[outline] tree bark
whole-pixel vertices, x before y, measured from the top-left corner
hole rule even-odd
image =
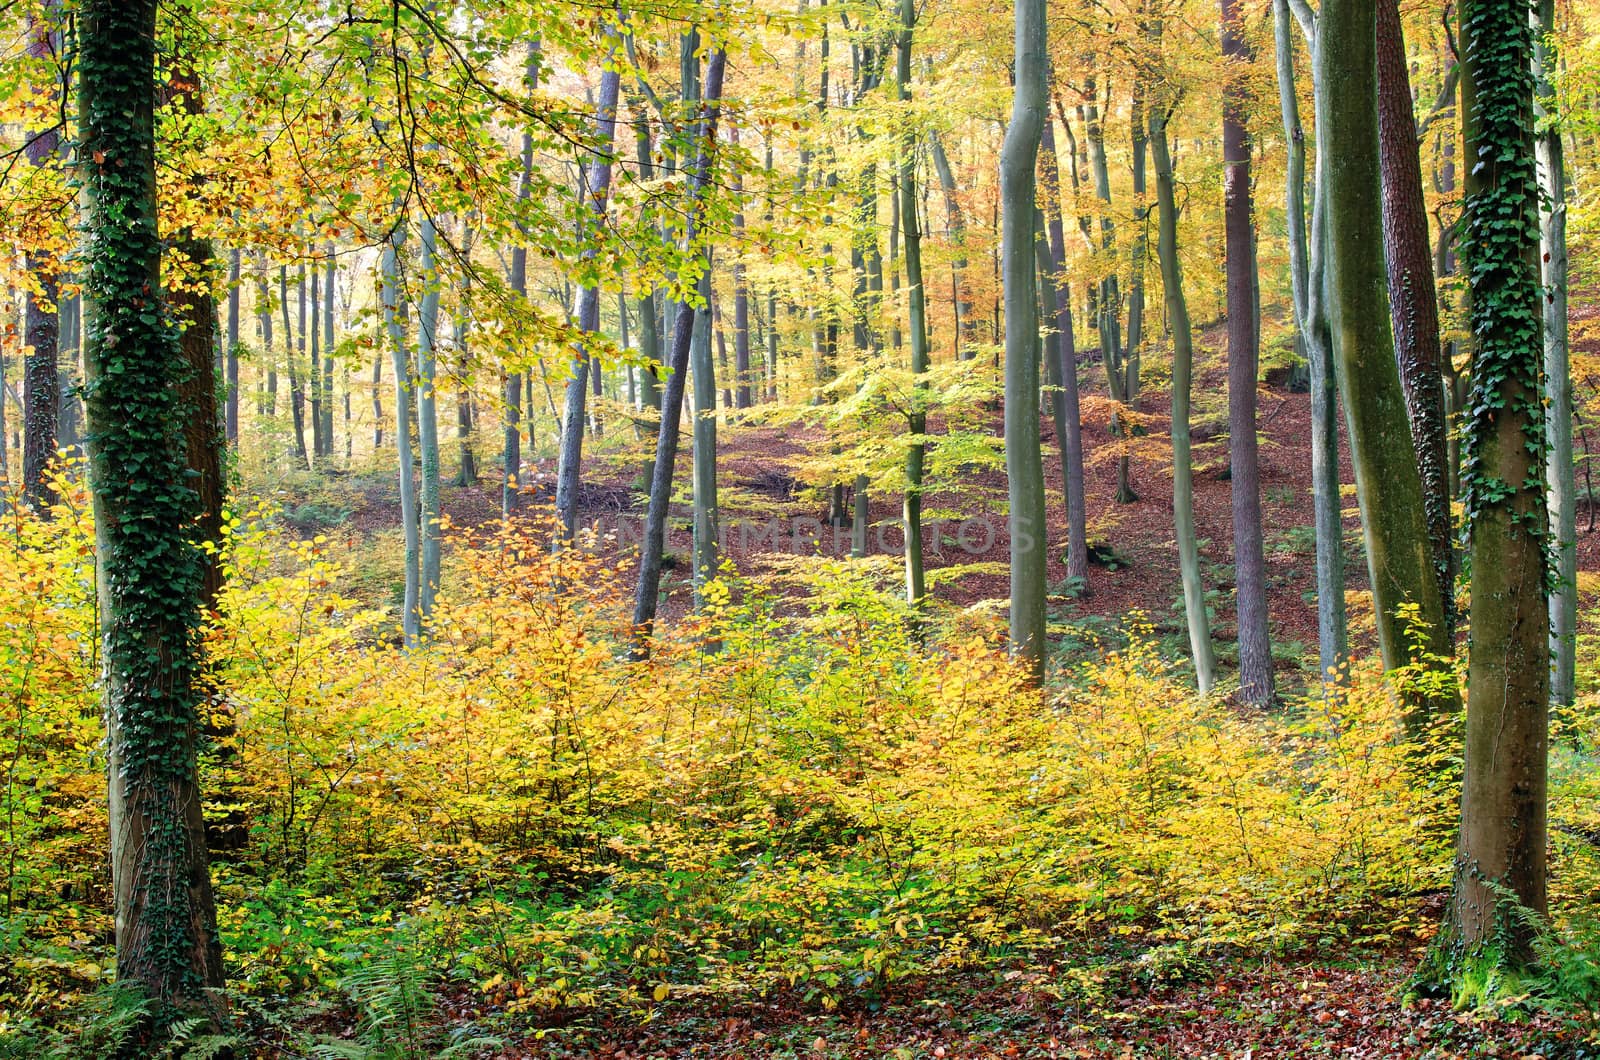
[[[1043,677],[1046,646],[1046,570],[1047,548],[1044,481],[1039,441],[1038,307],[1034,248],[1035,172],[1047,97],[1046,3],[1042,0],[1015,0],[1015,90],[1011,116],[1002,146],[1000,173],[1003,210],[1002,249],[1005,328],[1005,446],[1008,480],[1011,588],[1009,637],[1011,650],[1039,682]]]
[[[1339,371],[1384,667],[1390,671],[1411,662],[1418,650],[1444,660],[1451,654],[1428,530],[1423,511],[1423,485],[1407,423],[1406,408],[1389,325],[1386,264],[1382,242],[1375,25],[1376,0],[1337,0],[1325,5],[1317,51],[1316,79],[1319,86],[1341,85],[1341,91],[1318,91],[1318,154],[1322,162],[1327,209],[1324,217],[1331,344]],[[1436,702],[1420,701],[1410,704],[1410,721],[1415,732],[1432,709],[1447,709],[1454,697],[1446,693]],[[1403,611],[1413,606],[1426,631],[1418,644]]]
[[[1327,685],[1348,657],[1348,638],[1344,594],[1343,527],[1337,440],[1337,401],[1323,282],[1326,202],[1320,159],[1317,167],[1309,236],[1305,195],[1306,147],[1295,84],[1294,48],[1288,0],[1273,0],[1278,89],[1286,140],[1289,146],[1286,168],[1286,210],[1292,291],[1297,331],[1306,352],[1310,377],[1312,425],[1312,481],[1315,537],[1320,680]]]
[[[921,235],[916,215],[915,136],[908,123],[900,142],[896,192],[908,289],[908,323],[913,386],[907,418],[908,443],[905,467],[906,484],[903,500],[905,582],[907,602],[914,608],[921,608],[926,594],[922,508],[926,451],[926,385],[923,378],[929,369],[928,331],[926,317],[926,294],[921,255]],[[900,0],[896,66],[897,94],[902,104],[910,101],[910,64],[916,18],[915,0]],[[947,210],[954,197],[947,189]]]
[[[1532,32],[1527,7],[1490,0],[1464,0],[1460,7],[1462,125],[1467,157],[1480,160],[1465,172],[1462,251],[1470,280],[1472,333],[1477,337],[1462,483],[1472,562],[1468,690],[1461,827],[1449,934],[1468,959],[1487,958],[1518,968],[1532,962],[1533,926],[1501,893],[1540,918],[1546,913],[1546,818],[1549,643],[1544,542],[1548,527],[1545,503],[1538,197],[1533,114]]]
[[[1401,381],[1405,394],[1408,422],[1422,479],[1424,508],[1436,577],[1439,581],[1447,637],[1453,644],[1455,563],[1447,448],[1448,426],[1445,419],[1438,312],[1419,153],[1416,122],[1397,0],[1376,0],[1378,104],[1384,232],[1390,313]]]
[[[160,289],[161,243],[157,225],[154,122],[156,2],[152,0],[87,0],[79,7],[79,90],[86,241],[82,252],[91,488],[95,507],[109,785],[109,806],[118,980],[138,984],[154,1004],[156,1029],[162,1032],[181,1016],[196,1014],[217,1025],[224,1017],[223,970],[209,873],[196,761],[202,562],[189,528],[197,503],[186,473],[182,380],[189,372],[177,337],[149,296]]]
[[[402,620],[402,635],[405,646],[409,648],[418,644],[421,632],[420,587],[421,579],[420,536],[411,434],[412,403],[410,359],[401,318],[402,293],[400,288],[399,251],[405,237],[406,221],[402,218],[397,221],[383,252],[380,269],[382,314],[393,366],[395,399],[395,448],[397,456],[399,506],[404,540],[404,590]],[[375,367],[374,380],[376,385],[379,369]]]
[[[228,303],[226,327],[225,380],[225,442],[232,447],[237,447],[239,435],[239,365],[241,277],[242,252],[237,248],[230,250],[228,280]]]
[[[1171,440],[1173,449],[1174,529],[1179,557],[1186,621],[1198,688],[1202,695],[1210,692],[1215,680],[1216,663],[1200,567],[1197,536],[1194,524],[1190,427],[1190,413],[1193,355],[1191,325],[1178,253],[1175,181],[1168,143],[1168,110],[1165,102],[1156,100],[1150,111],[1150,141],[1156,178],[1158,213],[1158,257],[1173,343]],[[1159,24],[1152,32],[1160,34]]]
[[[1542,190],[1540,223],[1544,326],[1544,369],[1547,398],[1547,476],[1555,574],[1549,605],[1552,703],[1571,705],[1575,699],[1577,610],[1576,487],[1573,454],[1573,404],[1568,342],[1567,186],[1560,126],[1548,120],[1555,117],[1556,99],[1552,81],[1554,56],[1548,43],[1556,31],[1553,0],[1539,0],[1536,11],[1535,39],[1536,77],[1534,112],[1536,121],[1546,123],[1535,144]]]
[[[1228,343],[1229,449],[1241,698],[1251,705],[1267,705],[1274,699],[1273,667],[1269,634],[1261,517],[1257,429],[1257,337],[1255,333],[1253,223],[1250,182],[1251,140],[1244,125],[1250,98],[1242,77],[1252,58],[1244,38],[1239,0],[1221,0],[1221,41],[1227,78],[1223,93],[1223,179]]]
[[[1042,123],[1041,162],[1042,196],[1047,205],[1046,229],[1050,258],[1047,282],[1052,286],[1059,357],[1048,362],[1052,396],[1053,412],[1063,431],[1062,471],[1068,521],[1067,578],[1078,580],[1085,594],[1089,593],[1086,529],[1086,494],[1080,402],[1070,280],[1067,274],[1063,216],[1065,205],[1062,195],[1058,157],[1056,151],[1053,125],[1047,113]]]
[[[717,577],[720,561],[718,545],[717,454],[717,388],[711,345],[712,315],[711,261],[708,249],[703,256],[704,271],[699,278],[698,297],[704,306],[697,307],[691,334],[690,371],[694,394],[694,415],[692,423],[693,547],[693,596],[696,610],[703,610],[706,604],[705,585]]]
[[[49,483],[51,461],[55,460],[60,403],[59,342],[60,337],[58,263],[31,250],[26,254],[26,265],[41,293],[27,293],[23,337],[28,349],[24,364],[23,499],[42,512],[56,499]],[[59,0],[47,0],[40,11],[30,15],[28,56],[42,65],[60,60]],[[30,165],[40,171],[54,163],[60,151],[60,137],[54,126],[28,132],[24,151]],[[42,91],[45,114],[58,112],[62,86],[53,77]]]
[[[418,515],[420,542],[420,561],[418,601],[419,624],[425,628],[432,614],[439,586],[441,557],[441,495],[436,376],[436,352],[440,296],[440,287],[437,266],[437,234],[433,219],[425,215],[420,222],[420,278],[424,287],[419,307],[417,376],[415,394],[418,422],[418,440],[421,480],[421,506]]]
[[[582,341],[573,348],[570,377],[567,385],[558,464],[556,502],[564,542],[570,543],[575,536],[578,516],[578,499],[591,353]],[[579,196],[597,229],[607,210],[612,170],[612,156],[620,83],[620,71],[613,67],[602,72],[595,118],[594,138],[598,152],[581,171]],[[597,280],[581,288],[575,310],[577,330],[585,335],[599,334],[599,286]],[[597,259],[597,248],[590,246],[581,253],[585,264]]]
[[[508,516],[521,506],[520,475],[522,462],[521,443],[523,408],[523,371],[515,370],[506,372],[503,389],[502,514]],[[533,144],[531,132],[524,130],[521,142],[521,163],[517,187],[517,200],[520,207],[530,200],[533,169]],[[508,281],[513,292],[525,299],[527,295],[527,248],[520,239],[512,249]],[[528,45],[525,74],[530,92],[537,87],[539,68],[539,43],[533,42]]]

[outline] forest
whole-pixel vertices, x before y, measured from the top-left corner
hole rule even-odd
[[[1592,443],[1600,418],[1600,74],[1600,3],[1554,0],[12,0],[0,13],[0,474],[0,1058],[1213,1058],[1600,1057],[1600,538]]]

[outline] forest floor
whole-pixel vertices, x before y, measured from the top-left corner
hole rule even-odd
[[[1087,591],[1066,585],[1066,522],[1060,461],[1048,419],[1041,421],[1051,545],[1049,556],[1052,624],[1062,659],[1088,658],[1125,634],[1130,618],[1147,621],[1171,658],[1187,659],[1187,645],[1172,523],[1173,513],[1168,380],[1148,377],[1140,403],[1143,433],[1133,440],[1129,480],[1136,500],[1116,502],[1118,444],[1106,418],[1105,376],[1098,363],[1079,367],[1084,391],[1088,530],[1092,556]],[[771,574],[780,555],[850,555],[850,527],[831,528],[824,484],[803,482],[802,462],[828,443],[820,426],[763,424],[759,407],[746,422],[726,423],[719,433],[719,479],[727,554],[742,575]],[[1280,373],[1258,390],[1261,493],[1271,630],[1280,691],[1291,693],[1315,680],[1317,641],[1309,396],[1283,386]],[[1007,592],[1006,476],[1001,468],[974,468],[925,497],[924,509],[952,516],[927,534],[927,566],[931,573],[958,564],[970,569],[938,582],[933,595],[945,604],[973,615],[976,628],[998,631]],[[1212,634],[1225,672],[1234,661],[1233,543],[1226,429],[1226,361],[1220,324],[1199,334],[1192,424],[1195,516],[1204,577],[1213,609]],[[620,427],[590,449],[581,496],[582,522],[610,533],[597,547],[628,563],[645,514],[636,469],[644,444],[622,439]],[[1366,603],[1367,575],[1350,463],[1341,423],[1341,479],[1344,485],[1346,578],[1353,647],[1359,655],[1374,644],[1373,622]],[[1580,430],[1579,512],[1580,637],[1600,633],[1600,534],[1595,528],[1596,498],[1586,486],[1587,434]],[[398,531],[391,475],[354,476],[342,486],[347,527],[359,543]],[[444,509],[454,527],[470,528],[493,521],[500,511],[498,467],[486,453],[479,485],[444,489]],[[900,555],[900,496],[872,496],[868,552],[896,564]],[[549,513],[553,505],[554,458],[533,458],[525,468],[526,511]],[[1600,308],[1578,299],[1573,310],[1575,353],[1600,354]],[[663,617],[680,615],[690,604],[686,563],[666,573]],[[690,554],[691,526],[686,505],[669,522],[668,557]],[[691,460],[686,438],[677,475],[684,492]],[[394,569],[376,579],[392,586],[399,558],[390,548]],[[988,417],[998,436],[1001,413],[997,406]],[[295,491],[301,501],[320,495]]]
[[[1600,1054],[1593,1016],[1566,1018],[1509,1011],[1496,1015],[1454,1011],[1447,1001],[1405,995],[1416,951],[1279,959],[1237,956],[1163,961],[1172,948],[1146,948],[1126,939],[1116,945],[1132,956],[1082,967],[1071,961],[994,968],[897,983],[880,997],[829,1012],[795,997],[773,996],[760,1001],[672,1000],[649,1015],[580,1013],[562,1026],[538,1026],[512,1036],[497,1058],[607,1058],[613,1060],[785,1057],[801,1060],[949,1060],[1199,1058],[1262,1060],[1333,1057],[1361,1060],[1476,1058],[1589,1058]],[[456,1012],[464,1019],[481,1019],[483,1013],[464,1003]]]

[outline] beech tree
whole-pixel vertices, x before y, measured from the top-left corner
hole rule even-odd
[[[1476,340],[1462,479],[1472,563],[1468,688],[1461,826],[1447,943],[1460,948],[1454,958],[1522,966],[1532,959],[1533,926],[1517,907],[1540,916],[1546,911],[1546,804],[1549,673],[1546,551],[1549,532],[1545,496],[1546,412],[1543,397],[1538,193],[1534,128],[1533,32],[1525,5],[1494,0],[1464,0],[1460,7],[1462,122],[1467,157],[1480,160],[1466,169],[1462,249],[1471,291],[1471,330]]]
[[[1003,219],[1002,261],[1005,310],[1005,445],[1010,511],[1010,646],[1039,679],[1043,675],[1046,629],[1046,563],[1047,549],[1043,471],[1039,440],[1039,322],[1035,261],[1035,170],[1047,101],[1046,0],[1017,0],[1015,7],[1015,94],[1001,155]]]
[[[1451,651],[1424,509],[1423,485],[1409,428],[1388,314],[1388,279],[1381,223],[1375,21],[1375,0],[1327,0],[1322,9],[1316,49],[1317,143],[1326,199],[1326,283],[1332,347],[1339,371],[1384,667],[1393,670],[1409,662],[1418,648],[1437,660],[1448,658]],[[1422,643],[1413,645],[1405,612],[1413,605],[1422,625]],[[1413,723],[1424,721],[1423,711],[1413,711]]]
[[[1222,144],[1227,307],[1230,486],[1232,503],[1236,609],[1241,695],[1246,702],[1258,705],[1269,703],[1274,697],[1273,665],[1269,635],[1261,516],[1257,429],[1258,336],[1256,330],[1254,229],[1250,184],[1251,141],[1245,126],[1248,98],[1242,67],[1251,60],[1237,0],[1221,0],[1222,57],[1228,67],[1223,96]]]
[[[154,122],[156,2],[152,0],[85,0],[78,11],[79,151],[86,237],[81,254],[91,489],[95,505],[109,788],[110,835],[118,978],[142,987],[162,1024],[191,1012],[216,1022],[223,1015],[223,972],[196,767],[201,557],[189,534],[197,500],[187,477],[181,385],[189,375],[175,329],[151,294],[160,290],[162,247],[157,225]]]

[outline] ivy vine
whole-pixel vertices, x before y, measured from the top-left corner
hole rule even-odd
[[[1461,9],[1462,30],[1475,90],[1471,118],[1476,135],[1466,144],[1476,186],[1464,199],[1461,246],[1471,293],[1470,323],[1476,346],[1472,365],[1473,393],[1466,415],[1462,481],[1467,528],[1492,507],[1509,508],[1513,526],[1545,543],[1548,536],[1543,503],[1546,442],[1542,379],[1540,283],[1537,260],[1539,191],[1533,145],[1532,31],[1526,4],[1487,0],[1468,0]],[[1517,416],[1530,460],[1527,476],[1519,483],[1506,482],[1487,461],[1498,421],[1503,415]],[[1538,497],[1539,503],[1515,504],[1518,494]]]
[[[190,537],[198,500],[191,486],[183,442],[184,408],[178,388],[188,371],[180,352],[179,329],[164,305],[160,283],[161,245],[157,221],[154,120],[156,0],[85,0],[80,11],[80,135],[77,178],[86,201],[79,263],[86,307],[84,339],[91,484],[95,496],[102,585],[101,631],[106,707],[119,772],[110,779],[143,831],[141,847],[126,851],[138,924],[119,923],[119,968],[189,998],[199,993],[193,957],[197,914],[191,895],[195,852],[188,820],[194,796],[201,556]]]

